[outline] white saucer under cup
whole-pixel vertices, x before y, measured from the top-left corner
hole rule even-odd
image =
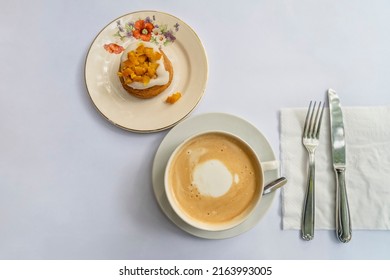
[[[262,218],[270,208],[277,192],[270,193],[263,197],[261,202],[247,220],[235,227],[227,230],[219,231],[211,231],[201,230],[191,226],[183,221],[174,211],[170,205],[165,193],[164,178],[165,168],[171,154],[178,145],[187,138],[194,134],[212,130],[216,130],[225,131],[237,135],[249,144],[260,157],[261,162],[277,162],[275,155],[268,141],[256,127],[247,121],[239,117],[230,114],[222,113],[208,113],[196,116],[187,119],[175,126],[165,137],[161,143],[156,153],[153,164],[152,173],[153,189],[159,205],[164,213],[173,223],[184,231],[195,236],[208,239],[221,239],[234,237],[247,231],[254,227]],[[264,172],[264,183],[266,184],[278,178],[279,176],[279,169],[275,169]]]

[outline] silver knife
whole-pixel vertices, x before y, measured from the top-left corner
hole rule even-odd
[[[333,165],[336,175],[336,233],[339,240],[344,243],[349,242],[352,236],[350,213],[347,195],[345,176],[346,166],[346,150],[345,135],[342,111],[340,105],[340,99],[334,90],[330,89],[328,91],[328,97],[330,113],[330,121],[331,141],[332,149]]]

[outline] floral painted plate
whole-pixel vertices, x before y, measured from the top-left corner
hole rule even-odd
[[[121,128],[136,132],[153,132],[163,130],[173,126],[186,117],[198,104],[204,93],[208,76],[208,65],[205,50],[198,36],[189,26],[179,19],[169,14],[153,11],[141,11],[125,15],[109,23],[97,36],[91,45],[86,59],[85,70],[85,79],[89,95],[98,111],[109,121]],[[126,92],[123,88],[117,74],[121,57],[124,51],[129,44],[142,41],[154,44],[163,50],[172,63],[174,74],[172,82],[166,90],[157,96],[150,99],[139,99]],[[167,97],[177,92],[181,92],[181,98],[173,104],[166,103]]]

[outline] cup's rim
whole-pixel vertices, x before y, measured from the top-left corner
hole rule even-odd
[[[257,207],[261,200],[264,187],[264,173],[260,159],[256,152],[250,144],[246,141],[237,135],[230,132],[225,131],[221,130],[207,130],[192,135],[183,140],[174,150],[169,157],[168,161],[165,168],[164,175],[164,185],[165,193],[168,199],[169,204],[177,215],[185,222],[190,225],[194,227],[202,230],[213,231],[221,231],[230,229],[235,227],[244,222],[253,212]],[[253,156],[255,160],[258,170],[261,175],[261,179],[260,188],[256,202],[252,206],[250,210],[245,213],[247,214],[240,216],[240,217],[229,222],[212,224],[204,222],[199,221],[192,218],[183,211],[182,211],[171,190],[168,183],[168,179],[169,169],[175,156],[187,143],[193,139],[204,135],[211,134],[221,134],[226,135],[239,141],[246,146]]]

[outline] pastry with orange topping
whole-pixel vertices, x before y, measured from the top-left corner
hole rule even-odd
[[[118,74],[123,87],[127,92],[139,98],[145,99],[155,97],[169,87],[172,81],[173,75],[173,68],[171,62],[162,50],[150,43],[143,42],[136,45],[137,46],[132,45],[125,50],[122,56]]]

